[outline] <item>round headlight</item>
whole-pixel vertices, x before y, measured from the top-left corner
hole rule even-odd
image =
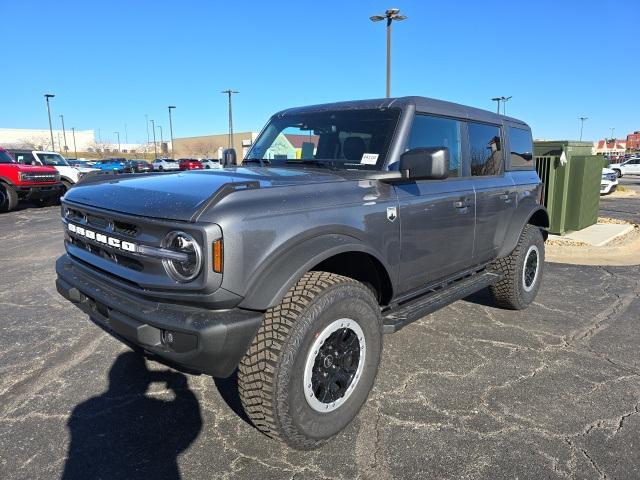
[[[187,254],[187,259],[184,261],[169,259],[164,259],[163,264],[165,269],[171,278],[179,282],[188,282],[196,278],[200,271],[202,266],[202,255],[200,247],[197,242],[190,234],[180,231],[173,231],[167,234],[163,242],[163,247],[176,252]]]

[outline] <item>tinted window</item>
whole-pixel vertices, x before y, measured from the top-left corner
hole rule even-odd
[[[19,153],[14,153],[13,155],[16,161],[19,163],[28,165],[33,163],[33,162],[37,163],[37,161],[31,152],[21,152]]]
[[[461,145],[460,122],[456,120],[427,116],[428,115],[416,115],[412,127],[407,147],[409,149],[424,147],[446,147],[449,149],[450,159],[449,176],[453,177],[462,175],[461,166]]]
[[[502,173],[503,166],[503,159],[500,135],[500,128],[496,126],[470,122],[468,125],[470,154],[471,158],[471,171],[472,175],[476,176],[497,175]]]
[[[14,161],[12,157],[10,156],[8,152],[4,151],[0,151],[0,163],[14,163]]]
[[[515,168],[522,167],[533,168],[533,148],[530,131],[518,128],[509,127],[509,138],[510,152],[511,166]],[[530,156],[529,158],[525,158],[526,154]]]

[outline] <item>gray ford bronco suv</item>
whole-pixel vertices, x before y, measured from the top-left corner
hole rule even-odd
[[[62,206],[66,253],[57,260],[57,290],[101,327],[144,354],[186,371],[227,378],[237,370],[238,392],[245,412],[258,430],[297,449],[313,449],[343,429],[358,413],[373,386],[382,352],[383,333],[391,333],[452,302],[488,287],[498,306],[521,310],[533,301],[541,284],[548,215],[541,204],[542,184],[533,166],[531,130],[523,121],[460,105],[419,97],[335,103],[284,110],[271,117],[241,164],[214,170],[90,178],[66,193]]]

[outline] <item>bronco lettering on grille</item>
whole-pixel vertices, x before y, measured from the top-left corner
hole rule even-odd
[[[130,252],[138,252],[138,246],[134,243],[121,240],[117,238],[108,236],[104,234],[90,230],[75,224],[69,223],[67,227],[70,232],[78,236],[115,248]]]

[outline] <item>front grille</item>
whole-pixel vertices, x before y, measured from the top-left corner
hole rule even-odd
[[[21,172],[20,175],[22,181],[29,182],[54,182],[59,180],[59,175],[56,173],[31,173]]]
[[[135,224],[119,221],[114,221],[113,226],[113,230],[114,232],[133,237],[137,236],[138,232],[138,228]]]

